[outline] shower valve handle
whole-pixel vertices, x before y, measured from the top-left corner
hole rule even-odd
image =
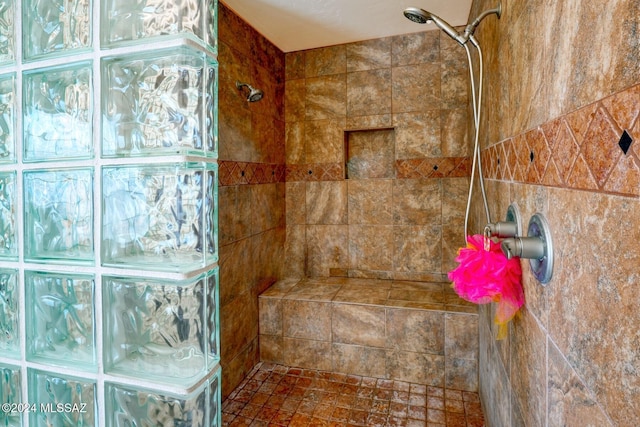
[[[489,224],[486,224],[490,231],[491,236],[500,238],[515,237],[518,235],[518,226],[516,222],[507,221],[498,222]]]
[[[515,257],[538,260],[544,258],[545,254],[545,245],[542,239],[538,237],[515,237],[502,240],[501,245],[502,251],[507,258],[508,259]]]

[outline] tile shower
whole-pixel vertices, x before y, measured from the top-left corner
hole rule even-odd
[[[52,1],[9,2],[0,9],[0,150],[2,248],[0,252],[0,401],[3,405],[0,421],[3,425],[105,425],[179,423],[211,426],[220,424],[221,375],[219,365],[217,207],[217,3],[195,0],[182,8],[154,8],[154,2],[72,1],[60,5]]]

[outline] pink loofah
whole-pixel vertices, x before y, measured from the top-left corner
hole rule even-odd
[[[453,287],[457,294],[465,300],[478,304],[497,303],[495,321],[500,327],[498,338],[503,338],[506,333],[506,324],[513,318],[524,302],[524,294],[521,282],[522,273],[519,258],[507,259],[502,252],[498,243],[490,241],[490,250],[484,250],[484,237],[481,235],[467,236],[467,247],[459,249],[456,259],[460,266],[449,272],[448,277],[453,283]]]

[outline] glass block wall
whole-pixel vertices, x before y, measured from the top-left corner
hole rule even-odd
[[[217,4],[215,0],[135,0],[7,0],[0,5],[0,426],[106,426],[159,425],[220,426],[220,388],[218,302],[217,145]]]

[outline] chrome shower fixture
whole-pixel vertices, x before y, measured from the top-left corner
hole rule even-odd
[[[413,7],[406,8],[403,12],[406,18],[416,23],[423,24],[432,22],[456,41],[462,45],[466,44],[472,38],[476,28],[483,19],[487,16],[495,13],[500,19],[501,13],[501,3],[498,3],[497,7],[493,9],[487,10],[480,14],[472,23],[467,26],[462,34],[458,33],[451,25],[436,15],[422,9]]]
[[[239,90],[243,90],[245,87],[249,89],[249,91],[247,95],[247,101],[250,102],[256,102],[262,99],[264,95],[263,91],[259,89],[253,88],[251,85],[237,81],[236,82],[236,86]]]

